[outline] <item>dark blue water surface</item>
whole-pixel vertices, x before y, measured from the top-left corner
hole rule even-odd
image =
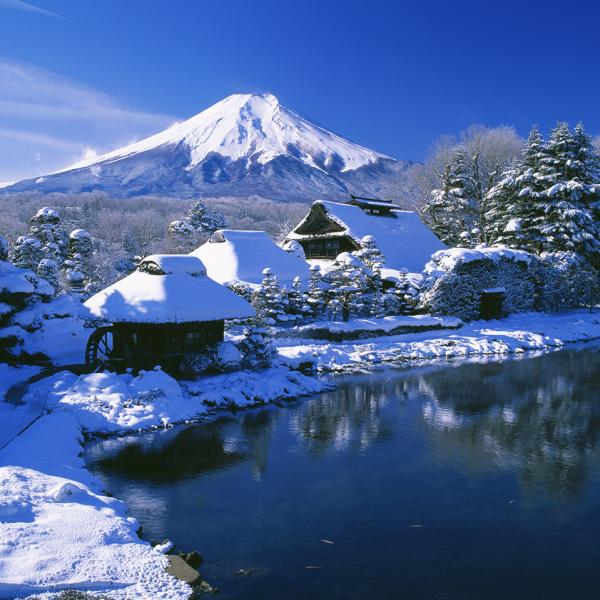
[[[221,598],[292,599],[499,599],[600,598],[600,354],[597,348],[562,351],[534,358],[386,371],[337,378],[337,390],[291,404],[237,413],[211,422],[90,444],[87,454],[88,465],[105,480],[106,489],[129,504],[132,515],[139,519],[149,540],[172,539],[181,550],[197,549],[204,555],[203,576],[221,589]]]

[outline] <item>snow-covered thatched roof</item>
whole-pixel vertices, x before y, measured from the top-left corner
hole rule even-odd
[[[263,270],[268,267],[277,275],[281,282],[288,284],[297,276],[304,280],[309,280],[309,264],[297,256],[283,250],[273,242],[265,231],[246,231],[223,229],[216,232],[211,236],[210,240],[191,253],[191,255],[200,258],[206,266],[209,277],[220,283],[226,283],[238,281],[253,284],[259,284],[263,278]]]
[[[341,231],[325,233],[323,237],[338,237],[349,236],[359,245],[363,237],[369,235],[374,237],[378,246],[385,256],[385,266],[392,269],[407,269],[412,272],[420,272],[433,253],[442,250],[446,247],[422,221],[415,211],[393,210],[386,216],[368,214],[358,206],[327,201],[316,201],[312,207],[319,205],[326,211],[327,217],[341,227]],[[288,240],[309,239],[316,236],[308,234],[300,234],[296,232],[309,218],[310,212],[300,224],[287,236]]]
[[[246,301],[226,288],[207,277],[205,266],[199,258],[187,255],[153,255],[145,258],[135,272],[89,298],[84,304],[92,315],[113,322],[168,323],[184,323],[248,317],[254,316],[254,310]]]

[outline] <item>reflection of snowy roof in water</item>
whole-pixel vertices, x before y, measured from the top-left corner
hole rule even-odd
[[[186,255],[154,255],[145,258],[135,272],[96,294],[86,301],[84,305],[94,317],[100,317],[112,322],[179,323],[250,317],[254,315],[254,310],[245,300],[207,277],[205,268],[200,259]]]
[[[283,250],[263,231],[246,231],[223,229],[214,233],[210,240],[191,253],[191,255],[200,258],[206,266],[209,277],[220,283],[226,283],[236,281],[258,284],[263,280],[262,270],[269,267],[278,277],[281,281],[288,284],[297,276],[304,280],[309,279],[309,266],[305,261],[290,253]]]
[[[378,246],[385,256],[385,266],[394,269],[400,269],[405,268],[413,272],[420,272],[433,253],[446,247],[421,220],[418,214],[413,211],[392,210],[389,216],[381,216],[368,214],[358,207],[353,205],[326,201],[318,201],[314,204],[321,204],[331,218],[344,228],[344,232],[336,233],[329,233],[324,237],[337,237],[347,235],[351,236],[359,245],[362,238],[367,235],[372,235],[375,239]],[[300,235],[293,232],[289,234],[288,239],[307,239],[313,236],[305,235]]]

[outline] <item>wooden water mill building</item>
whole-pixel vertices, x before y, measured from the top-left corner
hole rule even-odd
[[[89,298],[84,304],[90,316],[109,323],[96,329],[89,339],[86,350],[86,364],[91,368],[108,368],[116,370],[132,369],[150,369],[158,365],[171,372],[176,371],[182,358],[187,354],[201,352],[205,347],[224,340],[224,322],[228,319],[242,319],[254,316],[254,309],[243,299],[228,289],[209,278],[203,263],[199,258],[187,255],[151,255],[142,260],[135,272]]]

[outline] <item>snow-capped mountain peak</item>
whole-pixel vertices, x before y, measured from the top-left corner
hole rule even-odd
[[[102,191],[115,196],[133,196],[147,194],[174,196],[184,198],[204,196],[249,196],[254,195],[283,200],[311,200],[318,198],[338,199],[349,192],[358,194],[397,195],[406,179],[404,171],[409,165],[353,143],[317,125],[280,103],[276,96],[266,93],[231,95],[196,115],[154,135],[100,156],[91,156],[63,171],[35,179],[22,181],[2,189],[2,193],[14,191],[73,192]]]
[[[277,97],[270,93],[260,94],[234,94],[229,96],[200,113],[157,134],[99,157],[81,162],[70,168],[79,168],[106,161],[110,161],[153,149],[164,145],[185,144],[190,150],[191,159],[187,169],[192,169],[213,152],[235,161],[244,157],[264,165],[280,155],[289,155],[313,167],[323,170],[333,167],[340,171],[352,170],[387,157],[350,142],[308,121],[293,111],[281,105]]]

